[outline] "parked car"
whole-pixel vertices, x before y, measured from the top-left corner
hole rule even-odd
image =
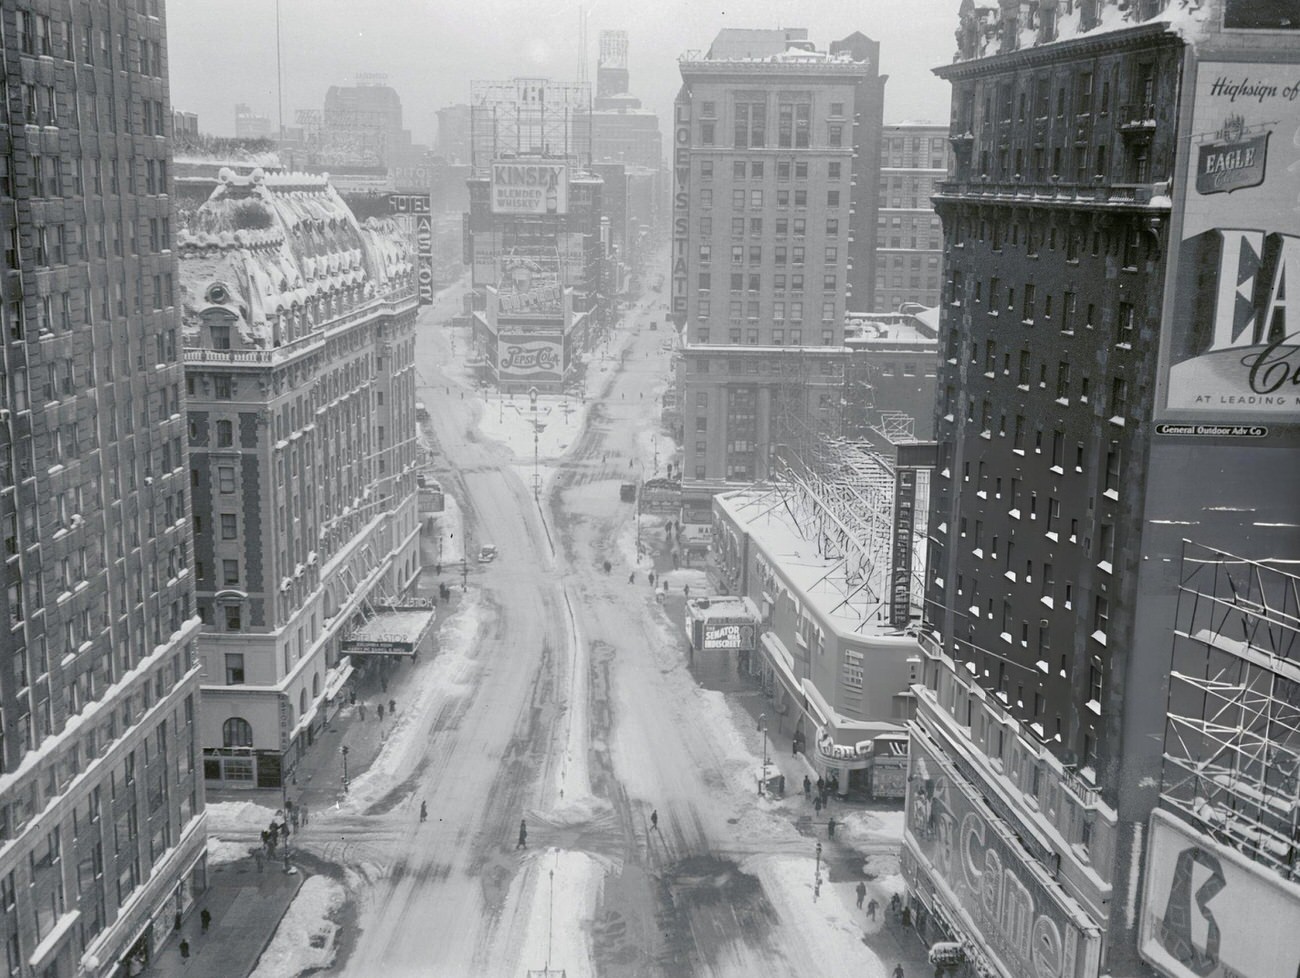
[[[652,320],[649,324],[650,331],[658,331],[658,320]]]
[[[620,500],[626,502],[635,502],[637,494],[637,487],[635,483],[622,483],[620,486]]]
[[[481,563],[485,563],[493,561],[496,557],[498,553],[497,547],[492,544],[484,544],[480,549],[477,559]]]

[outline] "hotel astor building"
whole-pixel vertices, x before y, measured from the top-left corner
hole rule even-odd
[[[1300,557],[1297,328],[1286,286],[1300,259],[1297,201],[1300,22],[1270,2],[1148,0],[963,3],[955,62],[936,71],[953,84],[950,173],[934,198],[943,226],[945,275],[935,429],[939,455],[932,488],[922,682],[911,732],[904,866],[914,918],[941,963],[957,976],[1283,976],[1300,969],[1298,693],[1296,578],[1285,571]]]

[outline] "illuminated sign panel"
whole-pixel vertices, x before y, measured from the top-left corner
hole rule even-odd
[[[719,649],[753,651],[755,647],[755,628],[752,622],[742,622],[713,623],[707,622],[703,626],[703,638],[701,647],[706,650]]]
[[[1175,268],[1167,287],[1159,369],[1158,421],[1205,422],[1201,427],[1184,427],[1161,433],[1237,434],[1232,425],[1293,424],[1300,422],[1300,318],[1287,294],[1288,278],[1300,281],[1300,213],[1278,202],[1295,199],[1295,170],[1300,160],[1300,148],[1291,137],[1300,130],[1300,84],[1295,65],[1235,62],[1202,62],[1197,68],[1190,134],[1189,175],[1179,190],[1183,221]],[[1264,437],[1277,428],[1245,429]]]
[[[1193,829],[1165,811],[1152,813],[1146,862],[1146,881],[1139,932],[1139,952],[1169,978],[1269,978],[1300,975],[1300,887]]]
[[[962,909],[978,929],[978,943],[1000,962],[1005,973],[1022,978],[1082,978],[1086,972],[1095,976],[1098,939],[1076,923],[1083,910],[1068,908],[1068,898],[1020,846],[1009,828],[980,802],[968,785],[925,739],[914,734],[910,742],[908,789],[905,811],[905,842],[946,899]]]
[[[493,214],[538,215],[550,215],[566,214],[568,210],[568,167],[563,164],[546,162],[507,161],[492,163],[491,208]]]
[[[691,115],[689,102],[684,100],[676,103],[673,156],[674,189],[671,258],[671,312],[674,323],[679,327],[685,324],[687,313],[687,289],[688,283],[687,256],[689,249],[689,203],[688,192],[690,161]]]

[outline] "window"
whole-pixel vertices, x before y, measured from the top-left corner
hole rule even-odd
[[[252,747],[253,741],[251,725],[244,718],[234,717],[225,721],[223,725],[223,746],[228,748],[235,747]],[[235,658],[240,660],[240,678],[237,682],[242,683],[242,655],[227,654],[227,660]]]
[[[834,207],[838,207],[840,202],[840,192],[837,190],[831,190],[827,192],[827,206]]]
[[[226,559],[222,561],[223,571],[223,584],[228,585],[237,585],[239,582],[239,564],[238,560],[230,559]]]
[[[218,420],[216,423],[217,441],[217,447],[231,447],[233,444],[233,426],[231,421],[227,420]]]
[[[710,146],[715,144],[715,123],[711,121],[702,121],[700,125],[700,141],[702,145]]]
[[[828,142],[831,147],[838,147],[842,146],[843,134],[843,126],[838,124],[833,124],[828,126]]]
[[[218,476],[218,490],[222,493],[232,493],[236,491],[235,471],[233,466],[219,466],[217,470]]]
[[[1110,412],[1111,417],[1124,418],[1128,411],[1128,392],[1127,381],[1121,377],[1115,377],[1112,381]]]
[[[225,658],[226,685],[239,685],[245,683],[244,658],[243,653],[226,653]],[[228,736],[226,746],[236,746],[229,743]],[[228,726],[233,721],[226,721]]]
[[[828,165],[828,179],[840,179],[841,175],[841,162],[830,162]]]

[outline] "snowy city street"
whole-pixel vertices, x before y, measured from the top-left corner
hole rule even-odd
[[[882,960],[863,935],[891,926],[855,907],[855,885],[867,870],[872,895],[883,907],[900,888],[896,856],[902,813],[837,812],[842,828],[833,843],[798,790],[779,800],[756,795],[763,745],[749,705],[761,712],[762,693],[742,684],[729,694],[703,687],[689,670],[675,593],[708,593],[705,572],[692,568],[664,572],[669,598],[659,602],[645,575],[670,546],[663,521],[644,516],[640,559],[633,507],[619,502],[618,483],[662,471],[672,449],[656,426],[659,401],[670,371],[663,333],[634,328],[663,315],[660,300],[636,305],[602,357],[589,363],[586,401],[544,398],[538,413],[552,419],[537,448],[543,481],[539,506],[531,491],[534,449],[531,426],[496,421],[515,407],[478,396],[462,368],[467,342],[462,335],[453,361],[446,315],[460,293],[452,289],[422,317],[419,358],[423,401],[430,407],[438,476],[464,516],[462,530],[443,524],[444,581],[469,588],[439,626],[436,655],[417,662],[393,693],[404,705],[374,765],[296,837],[294,846],[341,868],[358,933],[328,933],[338,952],[328,975],[508,975],[551,966],[568,975],[886,975],[896,962]],[[272,813],[246,804],[210,804],[210,833],[224,840],[252,840]],[[267,954],[281,974],[322,964],[295,920],[294,906]],[[298,899],[324,918],[341,894],[304,888]],[[472,556],[488,541],[500,548],[495,562],[476,565]],[[520,819],[527,824],[527,848],[517,848]],[[773,731],[770,755],[789,750]],[[470,554],[468,575],[452,560]]]

